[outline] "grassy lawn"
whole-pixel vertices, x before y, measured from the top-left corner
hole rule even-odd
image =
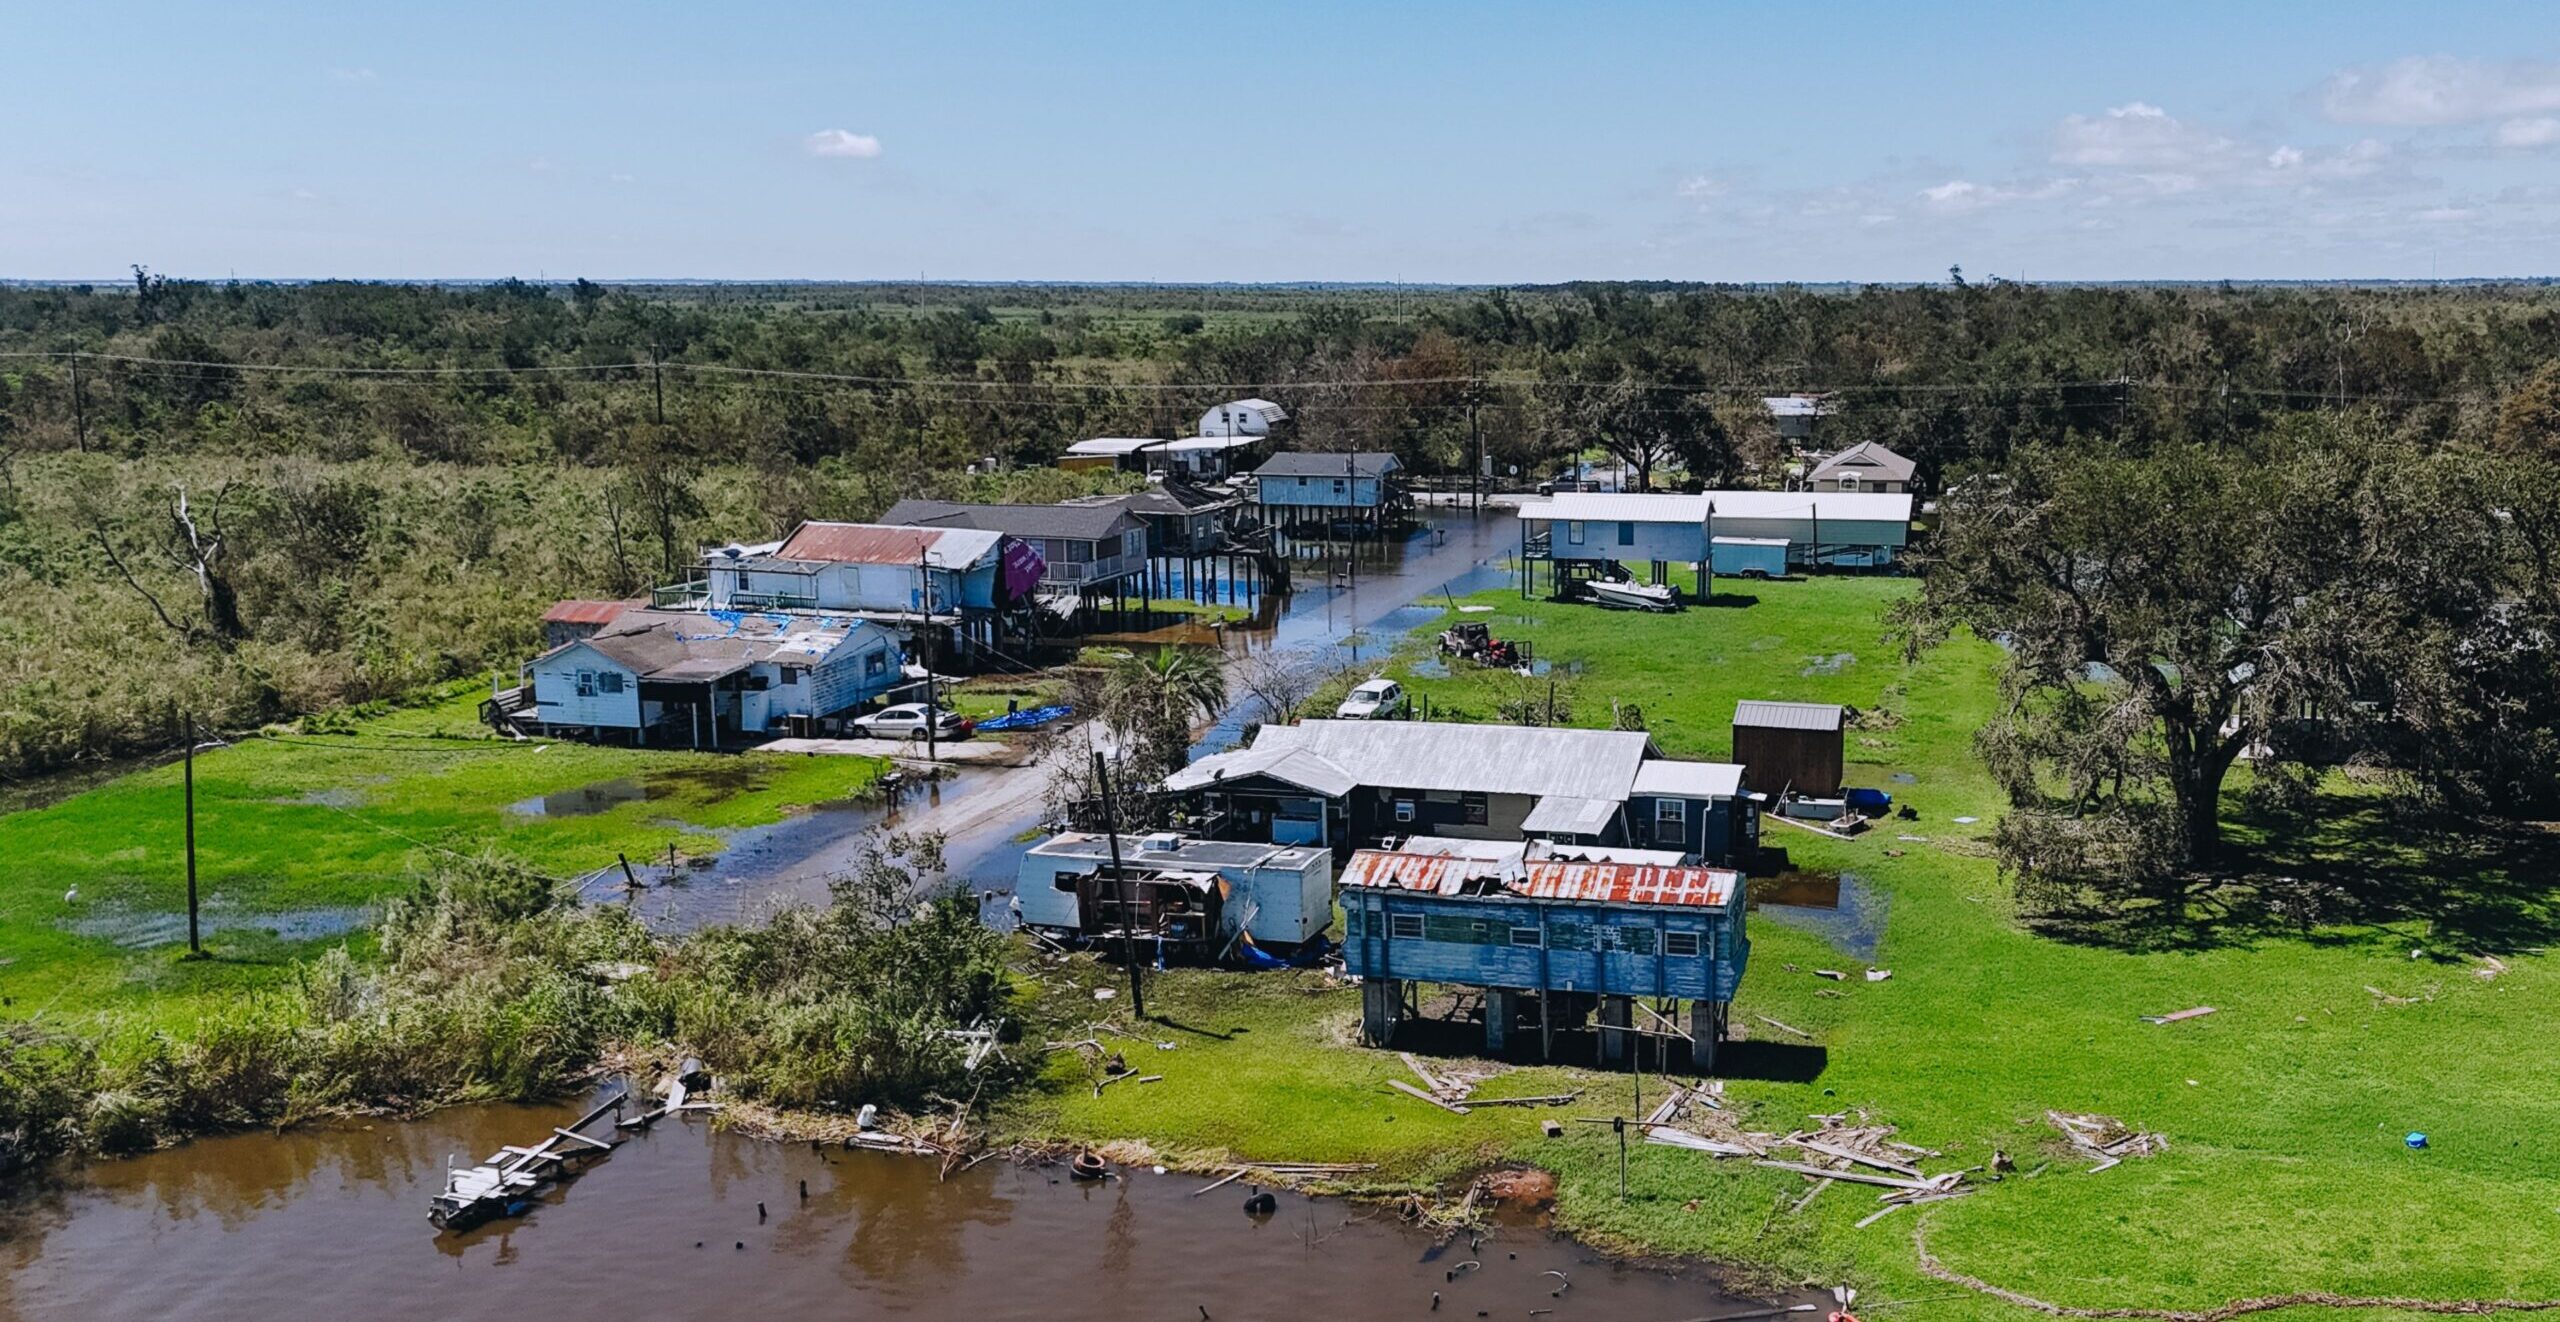
[[[1497,635],[1526,637],[1574,679],[1575,723],[1606,724],[1610,698],[1636,702],[1671,754],[1722,756],[1735,698],[1835,700],[1891,714],[1850,732],[1850,783],[1885,787],[1921,813],[1848,842],[1770,826],[1798,868],[1855,873],[1889,906],[1875,965],[1893,970],[1889,982],[1825,982],[1809,970],[1860,965],[1816,935],[1761,916],[1735,1019],[1751,1040],[1732,1051],[1727,1090],[1757,1128],[1785,1132],[1813,1114],[1858,1108],[1966,1166],[2007,1149],[2023,1174],[1928,1210],[1929,1249],[1953,1269],[2065,1305],[2209,1308],[2238,1297],[2308,1290],[2432,1299],[2560,1297],[2560,1207],[2547,1148],[2559,1125],[2560,981],[2540,954],[2510,951],[2494,979],[2417,922],[2322,927],[2302,936],[2233,932],[2153,952],[2056,940],[2021,928],[1983,842],[2000,798],[1970,753],[1970,734],[1996,702],[1989,646],[1960,640],[1907,667],[1882,640],[1878,611],[1911,584],[1875,578],[1756,584],[1753,604],[1650,616],[1481,595]],[[1065,1068],[1028,1117],[1036,1126],[1079,1137],[1150,1136],[1172,1147],[1306,1161],[1378,1157],[1391,1175],[1430,1178],[1488,1156],[1533,1161],[1560,1173],[1562,1222],[1607,1242],[1754,1262],[1819,1280],[1852,1275],[1887,1317],[2027,1317],[1918,1272],[1910,1210],[1858,1231],[1876,1193],[1840,1184],[1792,1215],[1799,1177],[1639,1143],[1630,1155],[1630,1200],[1618,1200],[1616,1150],[1602,1126],[1571,1125],[1559,1141],[1537,1136],[1538,1112],[1501,1107],[1456,1117],[1384,1091],[1395,1057],[1350,1046],[1357,994],[1292,976],[1183,973],[1158,980],[1150,1002],[1195,1028],[1249,1030],[1226,1039],[1168,1030],[1173,1052],[1123,1046],[1162,1084],[1113,1086],[1097,1099]],[[2056,1144],[2046,1108],[2103,1112],[2169,1136],[2169,1152],[2096,1173]],[[1488,1093],[1593,1088],[1576,1109],[1598,1115],[1625,1108],[1628,1079],[1542,1069],[1506,1077]],[[1413,675],[1426,641],[1396,666],[1442,712],[1490,709],[1498,679]],[[1065,1016],[1127,1015],[1080,984],[1057,991]],[[2162,1027],[2138,1017],[2201,1004],[2217,1014]],[[2305,851],[2303,866],[2353,867],[2356,855]],[[1813,1033],[1804,1044],[1764,1026],[1764,1015]],[[2426,1152],[2402,1145],[2411,1130],[2431,1135]]]
[[[255,735],[197,757],[196,786],[200,889],[221,930],[207,940],[214,959],[182,961],[184,882],[181,770],[176,764],[127,775],[49,807],[0,817],[0,991],[9,1016],[71,1017],[136,1010],[177,1019],[214,997],[288,975],[290,959],[340,935],[373,899],[402,885],[425,850],[491,851],[562,878],[612,864],[616,853],[716,852],[720,831],[774,821],[795,807],[859,793],[880,769],[873,759],[735,756],[602,748],[556,741],[514,743],[472,734],[479,685],[467,685],[430,704],[329,722],[332,733]]]

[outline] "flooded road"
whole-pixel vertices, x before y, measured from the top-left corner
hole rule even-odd
[[[1525,1318],[1542,1309],[1555,1321],[1672,1322],[1752,1307],[1720,1293],[1707,1271],[1617,1265],[1522,1221],[1497,1226],[1478,1248],[1463,1237],[1445,1245],[1374,1207],[1281,1194],[1275,1215],[1247,1217],[1241,1183],[1194,1197],[1207,1179],[1135,1168],[1099,1186],[1065,1180],[1062,1167],[1017,1167],[998,1158],[939,1183],[932,1160],[713,1136],[701,1121],[666,1124],[625,1144],[523,1218],[452,1236],[434,1232],[424,1214],[449,1156],[465,1162],[574,1117],[573,1105],[465,1108],[417,1122],[220,1138],[134,1160],[93,1164],[55,1195],[0,1205],[0,1318],[10,1322],[275,1322],[523,1317],[555,1322],[642,1318],[792,1319],[870,1315],[1089,1322],[1279,1319],[1424,1319],[1442,1293],[1441,1316]]]
[[[994,896],[1009,892],[1021,859],[1040,833],[1050,768],[1035,764],[1018,768],[956,767],[949,779],[911,789],[900,805],[852,804],[825,806],[772,825],[731,832],[720,855],[642,893],[634,907],[657,926],[676,928],[755,920],[782,903],[823,901],[828,878],[855,867],[866,848],[866,833],[876,828],[943,833],[950,875]],[[1296,588],[1270,628],[1226,630],[1229,653],[1277,653],[1290,665],[1327,671],[1384,656],[1414,629],[1438,617],[1447,597],[1513,582],[1502,562],[1518,545],[1518,521],[1509,511],[1489,511],[1480,517],[1444,510],[1402,544],[1368,549],[1353,561],[1298,560]],[[1193,755],[1226,749],[1262,714],[1238,692],[1237,701],[1202,733]],[[1082,738],[1063,739],[1056,756],[1083,757]],[[1003,905],[990,901],[987,916],[1000,921]]]

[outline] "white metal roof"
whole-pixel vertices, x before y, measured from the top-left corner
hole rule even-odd
[[[1829,401],[1818,397],[1799,395],[1763,397],[1761,403],[1772,416],[1787,417],[1817,417],[1827,415],[1832,411]]]
[[[1908,493],[1724,491],[1687,495],[1591,492],[1569,493],[1522,501],[1519,516],[1527,520],[1549,519],[1594,522],[1622,521],[1703,525],[1709,517],[1744,519],[1805,519],[1909,523],[1913,499]]]
[[[1522,831],[1572,835],[1596,835],[1605,832],[1623,802],[1551,795],[1540,798],[1522,822]]]
[[[1163,438],[1100,437],[1076,442],[1067,447],[1066,454],[1082,456],[1116,456],[1131,453],[1142,447],[1169,445]]]
[[[1732,724],[1757,728],[1833,731],[1841,729],[1844,722],[1844,707],[1833,704],[1753,700],[1738,701]]]
[[[1729,798],[1739,794],[1743,767],[1733,764],[1650,759],[1638,768],[1633,791],[1636,795],[1698,799]]]
[[[1257,734],[1254,751],[1291,749],[1315,754],[1347,774],[1356,785],[1467,792],[1554,795],[1621,802],[1627,797],[1639,763],[1654,750],[1646,733],[1433,722],[1309,720],[1293,726],[1266,726]]]
[[[1785,547],[1791,544],[1788,538],[1719,537],[1712,538],[1715,545]]]
[[[1301,787],[1328,798],[1346,795],[1360,783],[1341,767],[1321,756],[1296,749],[1264,746],[1259,737],[1254,747],[1204,757],[1166,777],[1164,786],[1179,793],[1204,788],[1227,780],[1260,775]]]

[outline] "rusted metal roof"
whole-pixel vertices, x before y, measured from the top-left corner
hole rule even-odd
[[[812,521],[803,523],[775,553],[778,558],[805,562],[914,565],[923,558],[938,568],[966,569],[981,560],[1000,541],[1000,534],[967,529],[946,529]]]
[[[1401,890],[1450,896],[1484,894],[1587,903],[1716,907],[1728,906],[1741,886],[1741,874],[1729,869],[1608,862],[1531,861],[1519,866],[1480,858],[1367,850],[1354,853],[1340,878],[1343,886]]]
[[[609,625],[624,612],[642,604],[639,600],[617,600],[613,601],[572,599],[560,601],[543,614],[543,623]]]

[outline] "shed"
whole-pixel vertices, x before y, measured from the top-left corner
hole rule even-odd
[[[1271,435],[1278,425],[1287,422],[1289,415],[1283,407],[1269,400],[1256,397],[1223,403],[1206,410],[1198,421],[1198,434],[1203,437],[1265,437]]]
[[[1822,797],[1836,794],[1843,782],[1845,708],[1835,704],[1747,700],[1738,702],[1732,725],[1733,758],[1743,766],[1745,779],[1759,791],[1773,795],[1789,791]]]

